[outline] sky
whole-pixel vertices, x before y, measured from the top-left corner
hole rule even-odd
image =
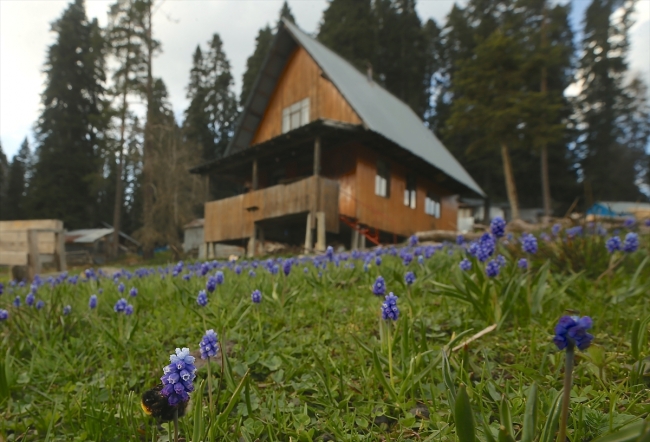
[[[230,61],[235,83],[235,90],[238,97],[247,58],[252,54],[258,30],[267,24],[275,25],[283,0],[163,0],[154,17],[154,36],[162,42],[163,53],[154,60],[154,76],[162,77],[167,86],[175,114],[179,120],[188,103],[185,88],[188,82],[192,53],[198,43],[205,47],[214,32],[219,33],[224,43],[225,51]],[[25,137],[29,138],[33,150],[33,126],[40,112],[40,95],[44,89],[45,76],[42,71],[48,46],[54,42],[55,34],[50,31],[50,24],[60,16],[70,1],[64,0],[0,0],[0,141],[7,156],[11,158],[16,153]],[[650,0],[638,0],[636,22],[631,32],[631,48],[629,59],[631,69],[640,73],[650,86]],[[288,0],[299,27],[309,33],[317,32],[323,11],[327,6],[327,0]],[[417,11],[422,21],[432,18],[441,25],[454,3],[454,0],[417,0]],[[97,18],[101,26],[106,26],[108,6],[116,0],[85,0],[88,18]],[[585,9],[592,0],[572,0],[573,8],[571,19],[577,30]]]

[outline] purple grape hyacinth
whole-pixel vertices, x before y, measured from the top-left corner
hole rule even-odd
[[[1,309],[0,310],[0,321],[6,321],[9,317],[9,313],[7,310]]]
[[[461,260],[459,264],[460,269],[463,271],[467,271],[471,270],[472,266],[472,264],[469,260],[465,258],[466,259]]]
[[[382,276],[378,276],[375,281],[372,287],[372,290],[373,294],[377,296],[381,296],[385,294],[386,286],[384,278]]]
[[[89,301],[89,307],[90,309],[94,309],[97,307],[97,303],[98,299],[96,295],[94,295],[94,294],[90,296]]]
[[[405,283],[410,286],[411,285],[415,282],[416,278],[415,274],[411,271],[410,271],[405,274]]]
[[[206,290],[211,293],[215,290],[217,285],[217,281],[215,277],[211,276],[209,276],[207,281],[206,284]]]
[[[197,304],[201,306],[201,307],[205,307],[206,306],[208,302],[208,298],[205,290],[201,290],[198,295],[197,298]]]
[[[493,255],[496,249],[496,242],[493,236],[489,233],[485,233],[480,237],[478,244],[478,248],[476,254],[477,259],[481,262],[485,262],[489,257]]]
[[[37,310],[41,310],[45,305],[45,302],[43,300],[39,300],[36,304],[36,306],[35,306]]]
[[[610,254],[614,253],[614,252],[622,250],[622,243],[619,237],[618,236],[615,236],[611,237],[607,240],[605,245],[607,249]]]
[[[70,314],[72,309],[70,305],[66,305],[63,309],[63,315],[66,316]]]
[[[518,260],[518,264],[517,262],[519,268],[524,270],[528,269],[528,265],[529,265],[528,261],[526,258],[522,258]]]
[[[163,385],[161,392],[162,395],[168,398],[169,405],[175,406],[180,402],[187,402],[189,399],[189,393],[194,390],[193,381],[196,376],[196,368],[194,365],[195,358],[190,355],[189,348],[177,348],[174,354],[170,355],[170,359],[171,363],[163,368],[164,374],[160,379]]]
[[[253,303],[257,304],[261,303],[262,299],[262,292],[261,294],[260,290],[254,290],[251,295],[251,299]]]
[[[209,357],[215,357],[219,350],[218,337],[216,332],[212,329],[206,331],[206,333],[203,337],[199,345],[200,345],[201,358],[206,359]]]
[[[134,309],[133,305],[129,304],[128,303],[124,310],[124,314],[128,316],[132,315],[134,311]]]
[[[538,245],[536,237],[532,234],[527,234],[522,237],[521,241],[522,245],[522,250],[527,253],[532,254],[537,253],[538,249]]]
[[[118,313],[124,312],[128,304],[126,300],[127,299],[122,298],[118,300],[114,306],[114,311]]]
[[[385,300],[381,307],[382,313],[382,317],[385,321],[389,319],[394,321],[398,319],[400,312],[398,306],[397,308],[397,303],[398,297],[393,294],[391,291],[385,298]]]
[[[636,233],[630,232],[625,237],[625,239],[623,243],[623,249],[626,253],[630,253],[634,252],[638,249],[639,245],[639,241],[638,236]]]
[[[134,287],[132,287],[129,292],[130,297],[136,297],[138,294],[138,289]]]
[[[591,329],[593,323],[591,318],[587,316],[582,317],[574,316],[563,316],[558,322],[555,328],[555,335],[553,341],[559,350],[564,350],[569,344],[574,345],[583,351],[587,349],[593,340],[593,336],[586,331]]]
[[[501,217],[495,217],[491,222],[490,226],[490,230],[493,235],[498,238],[503,237],[505,234],[506,223],[504,219]]]
[[[487,276],[491,278],[498,276],[500,270],[500,266],[498,260],[494,259],[488,262],[485,269],[486,271]]]

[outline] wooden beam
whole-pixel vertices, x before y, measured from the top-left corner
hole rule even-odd
[[[257,190],[258,188],[258,161],[256,157],[254,160],[253,158],[252,171],[252,190]]]
[[[60,232],[56,233],[55,246],[55,252],[56,260],[58,267],[58,271],[62,272],[67,271],[67,267],[65,247],[65,236],[64,232],[60,231]]]
[[[29,261],[28,273],[30,280],[33,280],[34,276],[40,274],[41,270],[41,266],[40,257],[38,246],[38,230],[28,230],[28,239]]]
[[[313,248],[312,235],[312,228],[313,224],[312,217],[312,213],[308,213],[307,216],[306,229],[305,242],[304,246],[305,252],[311,252]]]

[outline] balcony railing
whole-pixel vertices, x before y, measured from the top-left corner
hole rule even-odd
[[[339,223],[339,185],[337,181],[315,176],[310,177],[287,185],[278,185],[228,198],[209,202],[205,204],[205,214],[204,237],[205,242],[215,242],[241,239],[253,236],[255,222],[291,215],[313,212],[325,212],[326,231],[338,233]]]

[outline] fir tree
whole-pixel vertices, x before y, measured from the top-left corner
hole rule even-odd
[[[5,209],[7,193],[8,176],[9,170],[9,165],[7,157],[2,148],[2,145],[0,141],[0,220],[5,218],[6,214],[5,213],[7,209]]]
[[[240,105],[244,106],[260,71],[263,63],[269,51],[273,37],[273,31],[268,25],[261,29],[260,29],[256,38],[256,45],[253,54],[247,59],[246,70],[242,78],[242,89],[240,97]]]
[[[318,36],[319,41],[347,60],[360,70],[364,72],[374,60],[376,42],[375,35],[375,17],[372,9],[371,0],[330,0],[328,6],[323,15]]]
[[[3,210],[3,219],[24,219],[28,216],[27,199],[28,176],[31,162],[31,154],[28,141],[26,137],[19,150],[13,159],[9,167],[7,179],[6,198],[2,206]]]
[[[634,3],[621,0],[593,0],[586,12],[584,22],[584,36],[582,42],[582,56],[579,64],[582,89],[576,101],[580,131],[577,153],[583,178],[585,198],[588,205],[598,200],[635,200],[641,196],[636,184],[638,163],[642,158],[642,152],[626,146],[628,128],[624,127],[628,115],[634,114],[635,102],[628,98],[624,83],[628,70],[626,60],[629,45],[628,32],[632,24],[631,15],[634,9]],[[615,19],[613,13],[621,7],[623,13]]]
[[[295,17],[294,17],[290,8],[286,0],[285,0],[281,8],[280,13],[280,19],[285,18],[295,24],[296,22]]]
[[[104,95],[104,42],[97,21],[88,22],[83,0],[75,0],[53,24],[51,29],[57,34],[56,41],[49,47],[45,65],[46,87],[42,97],[43,110],[36,126],[37,144],[37,161],[30,190],[31,216],[62,219],[67,228],[87,227],[96,223],[96,197],[93,193],[92,182],[101,171],[98,159],[103,146],[107,122]]]

